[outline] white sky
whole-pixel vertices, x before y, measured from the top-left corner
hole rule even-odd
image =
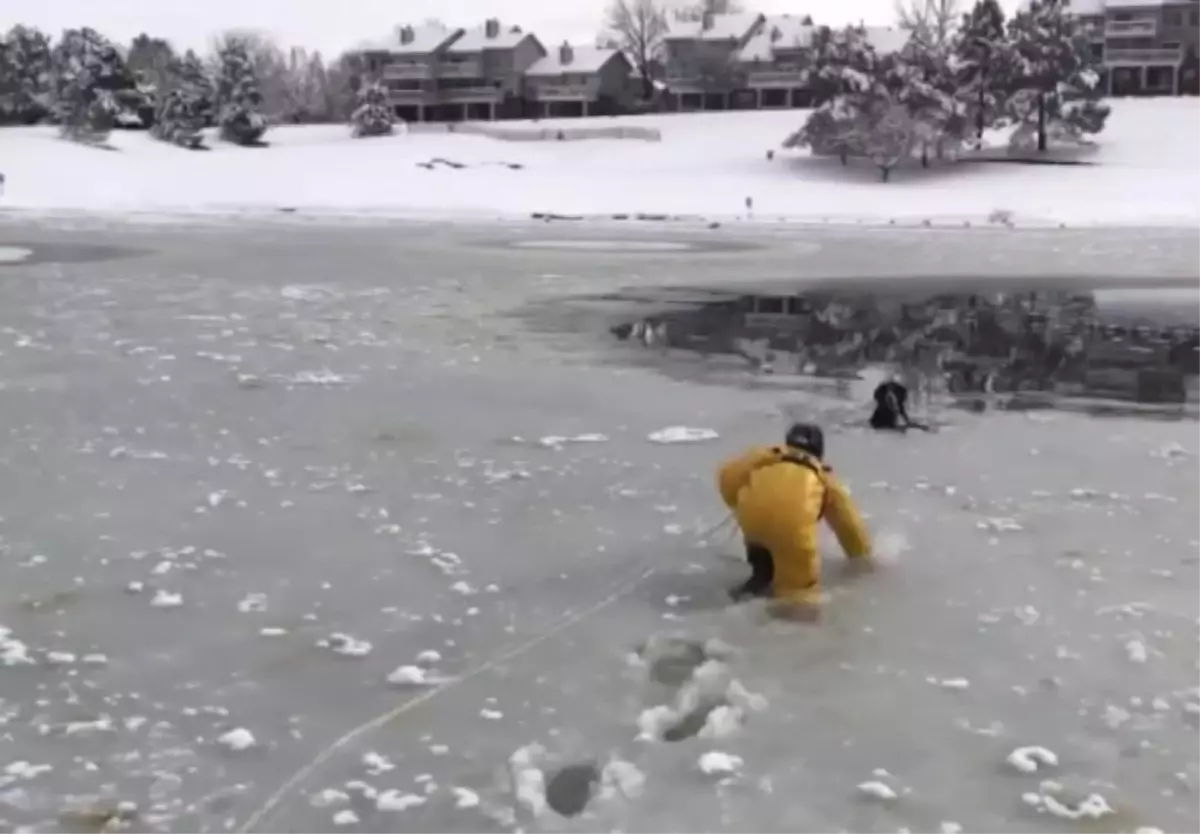
[[[565,40],[590,43],[601,26],[606,0],[0,0],[0,32],[18,22],[34,25],[56,36],[64,28],[90,25],[112,39],[124,43],[142,31],[171,40],[177,47],[206,49],[213,34],[229,28],[250,28],[268,32],[283,46],[298,45],[333,55],[363,40],[384,37],[397,25],[437,17],[452,25],[472,26],[491,16],[535,32],[548,44]],[[893,0],[759,0],[744,5],[767,14],[812,14],[816,22],[837,25],[862,20],[871,25],[894,23]],[[1002,6],[1011,7],[1015,0],[1002,0]]]

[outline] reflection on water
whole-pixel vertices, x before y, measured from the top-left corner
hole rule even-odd
[[[1200,331],[1199,290],[1179,289],[1009,291],[989,293],[808,292],[786,295],[733,295],[651,315],[634,317],[610,329],[616,338],[655,349],[680,348],[701,353],[738,355],[756,375],[795,376],[798,387],[805,378],[859,378],[882,366],[901,377],[918,396],[945,396],[966,407],[1026,407],[1092,403],[1097,410],[1120,408],[1119,403],[1180,406],[1196,404]]]

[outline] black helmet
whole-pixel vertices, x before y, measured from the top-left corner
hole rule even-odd
[[[817,458],[823,458],[825,449],[823,430],[815,424],[801,423],[796,423],[788,430],[785,441],[787,446],[806,452]]]

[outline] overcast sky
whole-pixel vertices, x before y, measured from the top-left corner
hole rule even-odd
[[[115,40],[126,42],[142,31],[167,38],[179,46],[206,49],[213,34],[227,28],[250,28],[267,31],[283,45],[301,45],[333,55],[363,40],[383,37],[396,25],[436,17],[454,25],[473,26],[491,15],[534,31],[549,44],[568,40],[591,43],[600,25],[607,0],[0,0],[0,29],[6,30],[17,21],[37,26],[56,36],[63,28],[89,25]],[[864,21],[870,24],[891,24],[894,20],[894,0],[810,0],[806,3],[786,0],[760,0],[747,6],[765,13],[812,14],[817,22],[835,24]],[[1006,7],[1014,0],[1001,0]]]

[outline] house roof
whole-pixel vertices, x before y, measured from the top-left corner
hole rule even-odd
[[[591,74],[599,72],[610,61],[616,59],[626,60],[620,50],[616,49],[591,46],[570,46],[572,54],[569,63],[562,63],[562,47],[553,47],[548,50],[548,54],[537,61],[525,72],[526,75],[539,76],[557,76],[566,73],[574,73]]]
[[[774,60],[775,50],[803,48],[811,46],[815,26],[800,22],[805,18],[786,14],[767,16],[764,23],[749,40],[739,53],[739,60],[747,62]]]
[[[732,13],[711,15],[711,26],[705,29],[702,20],[672,21],[665,39],[672,40],[740,40],[748,36],[762,20],[763,16],[757,13]]]
[[[533,37],[532,33],[523,30],[518,26],[499,24],[497,34],[493,37],[488,37],[486,24],[466,29],[461,37],[451,44],[448,51],[455,53],[479,52],[488,49],[513,49],[527,37]]]
[[[424,24],[412,27],[413,39],[407,43],[401,43],[401,27],[397,27],[389,37],[381,40],[363,42],[358,47],[358,51],[386,52],[393,54],[410,54],[414,55],[427,54],[437,51],[451,41],[461,36],[464,30],[439,24]]]

